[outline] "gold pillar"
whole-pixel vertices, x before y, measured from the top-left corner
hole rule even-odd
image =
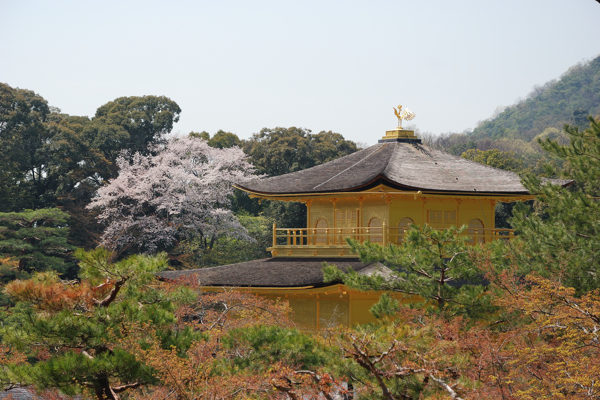
[[[388,237],[387,230],[387,225],[385,220],[383,220],[382,223],[382,246],[387,246]]]

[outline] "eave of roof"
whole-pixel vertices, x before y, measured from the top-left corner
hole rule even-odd
[[[247,193],[252,197],[269,199],[302,198],[320,197],[341,196],[374,195],[390,194],[391,195],[411,195],[418,196],[425,195],[440,196],[457,195],[469,197],[504,197],[509,196],[513,198],[517,197],[527,199],[535,197],[527,192],[522,193],[506,192],[479,192],[475,191],[471,192],[447,191],[417,190],[413,189],[399,190],[396,184],[393,188],[391,184],[387,188],[379,190],[372,190],[372,186],[368,185],[366,190],[361,190],[364,188],[355,188],[347,190],[334,191],[330,192],[302,192],[280,193],[270,193],[254,191],[238,184],[233,184],[234,187]],[[382,178],[381,182],[390,183]],[[573,183],[570,181],[563,186]],[[553,182],[558,180],[552,180]]]
[[[244,287],[267,288],[295,288],[318,287],[332,284],[337,282],[325,283],[323,277],[323,261],[336,265],[341,269],[345,271],[351,268],[358,272],[368,269],[374,263],[364,263],[357,259],[303,258],[268,258],[221,266],[191,270],[163,271],[157,275],[162,279],[174,281],[190,276],[194,276],[200,285],[207,287]]]
[[[394,189],[410,193],[417,192],[442,195],[457,194],[484,196],[529,196],[529,192],[521,183],[520,177],[515,173],[490,167],[437,150],[432,149],[418,143],[394,142],[383,142],[336,160],[307,169],[279,176],[255,180],[243,185],[238,184],[236,187],[249,193],[262,197],[311,195],[315,196],[334,193],[357,192],[365,192],[378,184],[383,183]],[[567,185],[572,181],[552,181],[563,186]]]

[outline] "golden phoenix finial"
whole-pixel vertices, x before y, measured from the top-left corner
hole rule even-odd
[[[398,119],[398,127],[402,128],[401,127],[401,122],[402,118],[401,117],[401,113],[402,105],[398,105],[398,108],[393,107],[394,111],[395,114]]]
[[[398,119],[398,128],[402,128],[402,120],[407,120],[409,121],[415,118],[416,114],[407,109],[406,108],[403,112],[402,109],[402,105],[398,105],[397,110],[394,106],[394,112],[396,116]]]

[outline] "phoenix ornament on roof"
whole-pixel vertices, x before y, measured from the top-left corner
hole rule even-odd
[[[397,110],[394,106],[394,112],[396,116],[398,119],[398,128],[402,128],[402,120],[406,120],[409,121],[415,118],[416,114],[412,112],[408,109],[403,110],[402,112],[402,105],[398,105],[398,106]]]

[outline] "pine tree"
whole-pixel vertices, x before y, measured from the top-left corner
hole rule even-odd
[[[74,248],[67,243],[68,231],[67,223],[69,215],[54,207],[53,209],[26,210],[22,212],[0,213],[0,268],[1,280],[5,283],[12,279],[25,277],[34,272],[53,270],[72,278],[76,276],[76,264],[71,256]]]
[[[415,296],[435,305],[439,311],[447,308],[452,313],[463,313],[474,315],[487,309],[487,297],[482,295],[485,291],[480,273],[473,262],[467,236],[462,235],[465,228],[451,228],[444,230],[438,230],[427,225],[420,227],[413,225],[408,232],[406,239],[402,246],[392,245],[383,248],[380,244],[367,243],[361,244],[349,239],[353,252],[358,253],[362,262],[380,262],[394,271],[394,275],[385,278],[381,275],[367,276],[358,274],[351,270],[345,274],[334,266],[328,266],[323,270],[327,281],[340,280],[349,285],[364,290],[389,290],[403,293],[410,296]],[[397,303],[384,296],[372,311],[379,315],[394,314]]]
[[[123,344],[128,339],[133,337],[139,342],[158,336],[163,347],[173,346],[184,351],[194,335],[189,329],[174,330],[169,328],[175,319],[173,301],[157,287],[155,273],[167,266],[166,257],[133,256],[116,263],[111,262],[111,254],[101,248],[91,252],[77,251],[81,268],[81,281],[61,281],[55,272],[38,273],[31,280],[10,282],[5,289],[17,303],[2,322],[3,343],[16,350],[24,352],[34,362],[17,365],[10,365],[0,371],[0,379],[4,385],[11,383],[34,385],[38,389],[55,388],[70,396],[86,391],[100,400],[106,399],[117,400],[120,392],[157,382],[154,369],[141,361],[131,347]]]
[[[543,276],[557,280],[566,286],[573,287],[581,294],[600,287],[600,204],[597,199],[600,194],[600,123],[590,118],[590,127],[583,132],[575,127],[566,127],[566,131],[570,138],[570,144],[565,146],[548,140],[539,143],[549,152],[565,161],[565,169],[562,173],[575,180],[571,187],[563,187],[531,175],[524,176],[523,183],[531,193],[536,195],[533,211],[524,204],[517,204],[512,222],[520,237],[518,241],[508,244],[498,244],[498,257],[496,261],[500,266],[506,252],[513,252],[518,258],[523,274],[535,271]]]

